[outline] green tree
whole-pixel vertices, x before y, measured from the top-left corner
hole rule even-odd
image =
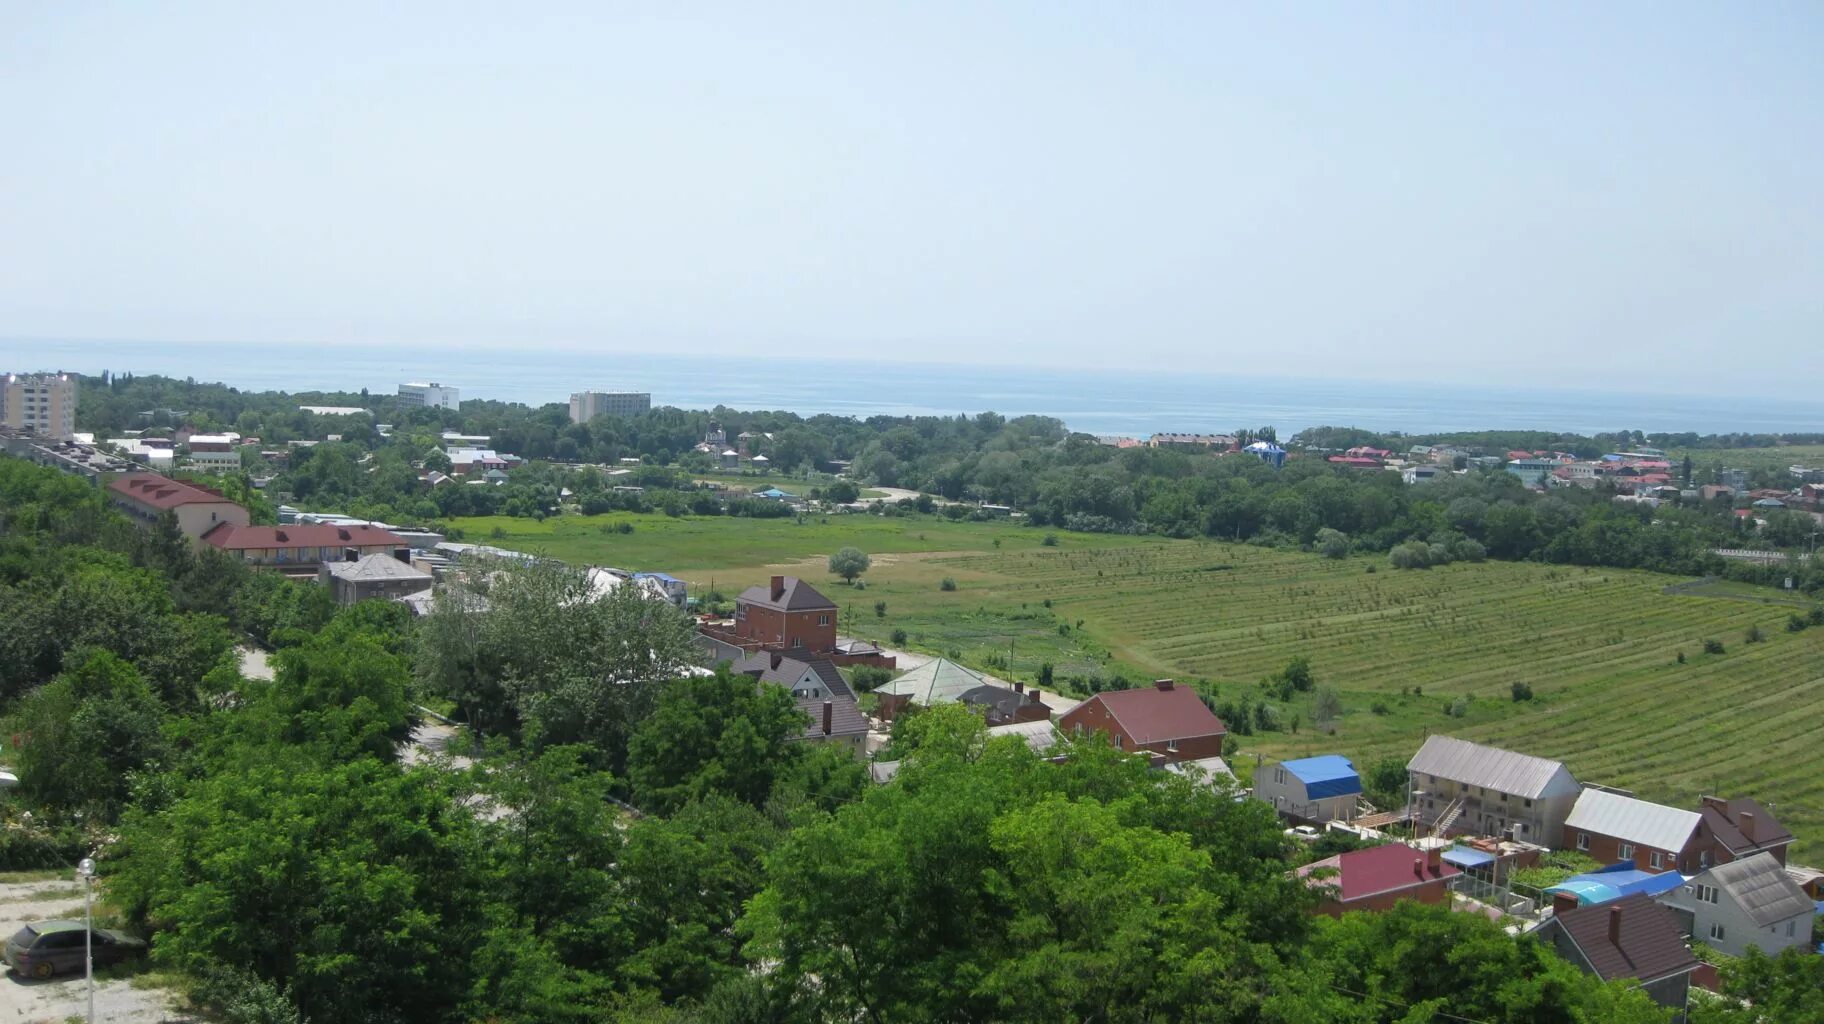
[[[1296,692],[1307,692],[1315,688],[1315,680],[1308,658],[1302,655],[1292,657],[1279,676]]]
[[[854,482],[845,480],[838,480],[824,489],[824,496],[827,501],[838,504],[846,504],[856,502],[860,495],[860,489]]]
[[[74,667],[27,697],[20,714],[20,730],[28,739],[19,753],[20,781],[25,795],[52,807],[96,810],[108,821],[118,814],[125,802],[135,773],[167,757],[170,748],[163,734],[164,708],[133,667],[107,651],[92,651]]]
[[[630,741],[627,773],[636,805],[654,813],[670,813],[692,800],[722,793],[756,807],[766,802],[780,773],[803,750],[797,745],[807,721],[789,692],[781,686],[758,684],[750,677],[730,673],[724,665],[712,676],[678,680],[665,690],[652,714],[641,723]]]
[[[1342,559],[1348,555],[1350,548],[1349,537],[1340,531],[1326,527],[1317,532],[1315,541],[1317,550],[1327,558]]]
[[[831,573],[839,576],[851,583],[867,571],[871,565],[871,559],[868,554],[852,546],[845,546],[829,557],[828,568]]]
[[[1752,946],[1743,958],[1725,964],[1721,969],[1724,998],[1694,998],[1690,1018],[1691,1024],[1787,1024],[1793,1022],[1824,1020],[1824,959],[1800,947],[1789,947],[1772,957]]]

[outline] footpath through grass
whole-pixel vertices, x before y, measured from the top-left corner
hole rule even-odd
[[[1644,797],[1692,807],[1699,792],[1758,797],[1799,836],[1799,859],[1824,858],[1824,746],[1815,739],[1816,708],[1824,697],[1824,628],[1786,632],[1792,604],[1759,602],[1731,587],[1726,598],[1664,593],[1670,577],[1630,571],[1491,562],[1400,572],[1378,556],[1342,560],[1215,542],[1058,533],[1058,547],[1043,546],[1044,531],[1006,524],[843,516],[805,521],[615,515],[587,519],[462,521],[468,538],[594,564],[666,571],[729,596],[777,571],[811,579],[842,606],[842,632],[886,642],[903,629],[911,647],[1028,681],[1048,661],[1061,688],[1067,678],[1187,679],[1221,700],[1262,699],[1261,681],[1299,654],[1310,659],[1319,687],[1337,690],[1344,714],[1322,732],[1314,726],[1312,693],[1279,707],[1287,729],[1233,737],[1244,772],[1252,760],[1337,752],[1365,765],[1382,756],[1408,757],[1429,733],[1447,733],[1565,761],[1581,780],[1633,788]],[[863,590],[847,588],[826,572],[826,555],[847,543],[875,556]],[[1532,701],[1512,701],[1516,681],[1532,688]],[[1706,638],[1725,645],[1721,655],[1702,653]],[[631,535],[612,532],[621,520],[635,524]],[[1744,642],[1753,626],[1765,639]],[[496,524],[507,536],[488,541]]]

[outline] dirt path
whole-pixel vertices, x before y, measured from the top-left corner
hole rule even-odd
[[[18,978],[10,973],[0,981],[0,1020],[14,1024],[60,1024],[72,1018],[82,1019],[87,1013],[87,988],[81,974],[44,980]],[[82,887],[69,881],[50,881],[0,884],[0,935],[10,936],[29,922],[59,918],[81,920],[83,910]],[[98,977],[95,986],[95,1019],[113,1024],[156,1024],[176,1015],[174,995],[153,988],[135,988],[125,977]]]

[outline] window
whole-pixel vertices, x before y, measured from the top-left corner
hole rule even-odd
[[[1533,801],[1530,797],[1524,800],[1524,806],[1529,808],[1533,806]]]
[[[1708,934],[1710,939],[1717,940],[1723,940],[1725,936],[1725,931],[1724,926],[1719,923],[1712,923],[1709,927]]]
[[[820,614],[818,618],[818,626],[828,626],[830,623],[830,616],[827,614]]]
[[[790,645],[794,648],[799,648],[803,647],[803,641],[801,637],[794,637]]]
[[[1286,777],[1283,768],[1276,768],[1275,773],[1275,784],[1280,785],[1285,785]]]
[[[1167,752],[1178,752],[1179,748],[1179,743],[1177,739],[1172,739],[1167,742]]]
[[[1124,737],[1120,734],[1116,732],[1113,736],[1113,744],[1116,749],[1124,749]]]
[[[1508,795],[1505,793],[1499,793],[1498,796],[1499,802],[1504,803],[1508,802]]]
[[[1789,920],[1786,924],[1786,937],[1794,937],[1795,933],[1795,922]]]
[[[1579,832],[1577,842],[1577,849],[1580,851],[1588,851],[1590,846],[1589,834]]]
[[[1618,856],[1623,859],[1632,859],[1635,855],[1635,848],[1633,844],[1625,843],[1621,843],[1618,848]]]
[[[1653,851],[1650,855],[1650,864],[1653,869],[1659,869],[1663,867],[1663,856],[1661,852],[1657,851]]]
[[[1718,892],[1717,888],[1713,886],[1700,884],[1694,887],[1698,901],[1714,904],[1718,903]]]

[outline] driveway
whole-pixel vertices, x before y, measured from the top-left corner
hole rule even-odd
[[[40,981],[19,978],[10,974],[0,981],[0,1020],[14,1024],[63,1024],[66,1020],[84,1018],[87,1011],[87,988],[81,974]],[[0,884],[0,934],[10,936],[28,922],[58,918],[81,920],[83,913],[82,889],[72,881],[49,881]],[[179,1015],[175,994],[153,988],[136,988],[124,977],[97,978],[95,989],[96,1020],[118,1024],[156,1024]]]

